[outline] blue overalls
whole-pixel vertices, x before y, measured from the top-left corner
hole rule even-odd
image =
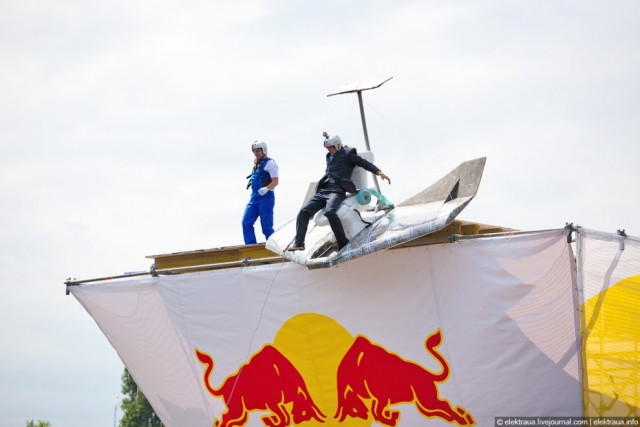
[[[257,242],[254,230],[254,224],[259,216],[263,234],[267,240],[274,231],[273,226],[273,214],[275,202],[275,198],[274,191],[269,191],[262,197],[258,192],[259,189],[267,185],[271,182],[271,177],[269,173],[265,171],[265,167],[272,158],[265,158],[253,171],[251,175],[251,188],[252,192],[250,200],[246,207],[242,221],[244,240],[245,244],[256,244]]]

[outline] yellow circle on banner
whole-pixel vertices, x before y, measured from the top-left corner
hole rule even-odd
[[[326,417],[324,424],[313,420],[304,423],[305,427],[325,427],[329,425],[333,425],[332,421],[337,409],[337,378],[338,366],[344,355],[352,344],[354,339],[344,327],[334,320],[326,316],[315,313],[303,313],[293,317],[283,324],[276,336],[273,344],[298,370],[302,376],[313,400]],[[352,418],[338,424],[342,426],[357,427],[369,427],[373,424],[371,420]]]
[[[586,332],[585,355],[590,395],[587,411],[595,410],[595,413],[588,413],[594,416],[629,416],[629,408],[640,408],[640,385],[637,381],[640,377],[640,324],[640,276],[633,276],[624,279],[588,300],[584,306]]]

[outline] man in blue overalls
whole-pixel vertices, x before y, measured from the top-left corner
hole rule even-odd
[[[251,176],[246,177],[250,179],[247,188],[251,187],[251,197],[249,202],[246,207],[242,221],[244,240],[245,244],[256,244],[257,242],[254,230],[254,224],[259,216],[263,234],[267,240],[274,231],[273,224],[273,214],[275,202],[275,197],[273,189],[279,184],[278,171],[278,167],[275,161],[267,156],[267,146],[265,142],[261,142],[255,141],[251,148],[254,155],[254,165]]]

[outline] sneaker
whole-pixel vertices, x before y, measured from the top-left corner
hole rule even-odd
[[[304,244],[300,244],[294,243],[285,250],[290,251],[298,251],[305,250],[305,248]]]

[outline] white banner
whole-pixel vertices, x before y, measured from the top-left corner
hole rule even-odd
[[[381,426],[494,425],[494,416],[581,416],[581,399],[574,266],[572,253],[563,230],[550,232],[462,241],[457,243],[374,253],[331,269],[309,270],[293,263],[229,269],[183,275],[105,282],[71,287],[71,291],[98,323],[167,427],[247,426]]]

